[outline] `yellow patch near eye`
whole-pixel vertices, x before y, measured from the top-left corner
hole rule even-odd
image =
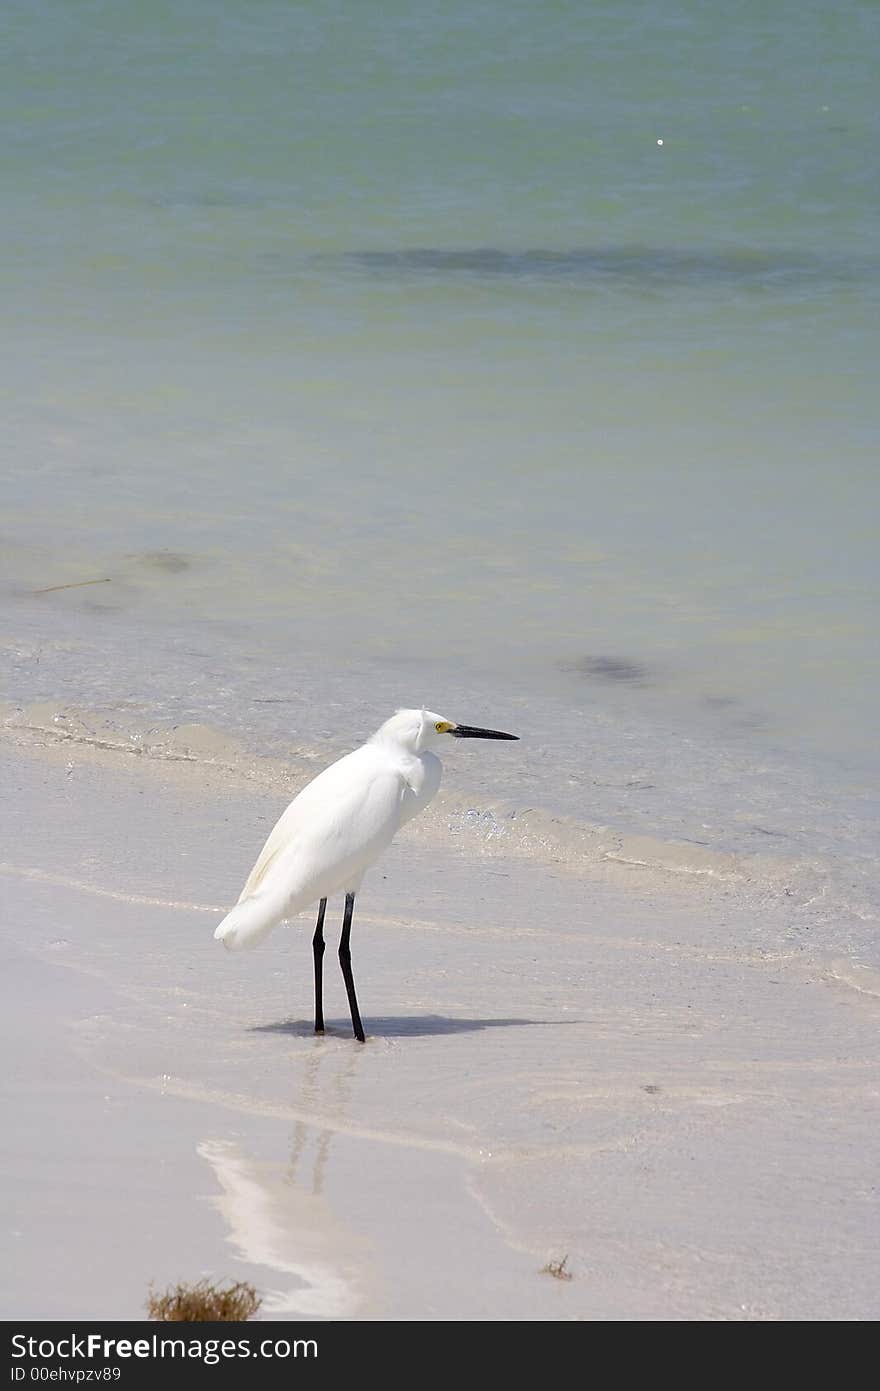
[[[440,721],[435,724],[435,730],[440,733],[449,732],[453,727],[452,723]]]

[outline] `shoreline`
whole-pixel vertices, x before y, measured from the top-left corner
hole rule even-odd
[[[848,958],[864,983],[871,976],[880,991],[880,957],[872,925],[878,916],[871,863],[864,869],[857,858],[842,859],[832,844],[819,851],[795,843],[780,831],[756,825],[757,848],[731,849],[686,835],[675,838],[630,825],[587,820],[534,803],[527,805],[492,790],[494,772],[500,781],[509,768],[489,769],[449,758],[440,792],[428,812],[406,829],[403,840],[425,846],[441,841],[446,852],[476,859],[509,859],[633,891],[715,897],[733,895],[740,909],[761,915],[762,929],[751,940],[757,951],[763,941],[768,951],[800,952],[815,964],[835,965]],[[187,795],[198,789],[221,796],[264,797],[270,810],[264,831],[299,789],[347,746],[340,740],[330,747],[300,742],[283,753],[203,723],[154,724],[150,733],[107,710],[88,711],[60,700],[21,704],[0,700],[0,747],[71,766],[80,761],[115,772],[133,768]],[[238,887],[232,899],[193,903],[193,893],[182,894],[177,906],[222,912],[237,898]],[[167,899],[140,886],[140,901],[162,906]],[[251,847],[263,842],[256,830]]]

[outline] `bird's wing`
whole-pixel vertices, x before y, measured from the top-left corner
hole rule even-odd
[[[238,901],[242,902],[256,892],[274,862],[287,846],[296,831],[297,824],[301,819],[301,813],[298,809],[298,797],[290,804],[274,826],[245,884]]]
[[[377,842],[390,841],[400,822],[399,812],[406,786],[399,772],[386,766],[374,767],[375,754],[371,746],[365,746],[326,769],[302,790],[281,816],[269,836],[239,898],[239,903],[258,892],[276,868],[286,878],[297,861],[309,861],[318,869],[330,862],[357,857]]]

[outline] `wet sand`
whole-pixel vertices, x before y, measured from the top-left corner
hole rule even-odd
[[[139,1318],[148,1287],[209,1275],[249,1279],[264,1293],[264,1315],[289,1318],[619,1320],[867,1319],[877,1317],[878,1008],[874,976],[848,977],[808,953],[725,880],[603,860],[573,866],[461,843],[443,811],[406,831],[364,884],[352,942],[367,1045],[351,1040],[342,984],[327,953],[327,1038],[311,1035],[311,924],[304,919],[244,957],[225,954],[210,937],[220,912],[233,898],[287,794],[203,758],[177,762],[64,743],[7,728],[0,739],[3,784],[2,951],[5,1139],[2,1227],[8,1242],[0,1306],[4,1318]],[[566,1257],[571,1280],[552,1279],[542,1268]]]

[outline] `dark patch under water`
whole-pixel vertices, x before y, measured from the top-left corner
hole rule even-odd
[[[210,210],[237,209],[262,209],[272,205],[272,200],[262,195],[244,190],[228,189],[166,192],[158,195],[148,200],[155,205],[166,209],[189,208]]]
[[[325,264],[331,262],[367,273],[398,277],[456,277],[577,280],[585,282],[620,281],[651,285],[713,283],[771,288],[827,281],[834,283],[851,282],[877,276],[880,264],[866,258],[827,258],[794,251],[760,251],[747,248],[709,249],[660,248],[637,246],[555,249],[506,250],[494,247],[453,249],[425,248],[355,251],[336,256],[314,258]]]
[[[140,563],[170,573],[179,573],[189,569],[192,562],[186,557],[180,554],[168,551],[146,553],[138,557]]]
[[[649,668],[643,664],[632,659],[610,655],[589,655],[574,661],[563,663],[562,669],[608,683],[619,683],[644,686],[652,683],[652,674]]]
[[[723,695],[714,695],[708,694],[703,696],[703,701],[704,705],[713,710],[725,710],[734,706],[738,703],[735,697]]]

